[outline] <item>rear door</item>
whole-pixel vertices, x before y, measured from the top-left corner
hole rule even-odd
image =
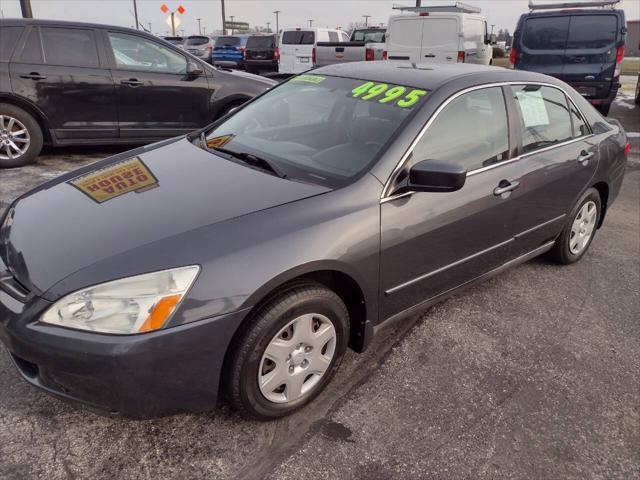
[[[570,16],[564,16],[542,16],[538,17],[532,16],[525,19],[522,31],[522,37],[520,43],[520,49],[516,63],[516,69],[534,71],[553,76],[564,80],[563,72],[565,63],[565,50],[569,28]]]
[[[21,52],[16,52],[10,65],[11,84],[15,94],[25,97],[37,106],[45,115],[58,141],[76,141],[80,139],[117,138],[117,115],[114,84],[103,53],[99,53],[96,31],[90,28],[61,27],[57,26],[43,26],[31,27]]]
[[[574,15],[570,17],[568,40],[566,46],[563,79],[572,85],[583,95],[589,98],[602,98],[607,96],[615,75],[618,33],[621,27],[618,23],[618,17],[614,14],[597,13],[593,14]]]
[[[409,60],[415,62],[420,62],[421,60],[423,29],[425,17],[413,16],[392,17],[389,24],[387,43],[388,60]]]
[[[283,32],[280,48],[280,72],[285,73],[300,73],[310,69],[313,65],[312,62],[313,50],[316,40],[315,32],[311,30],[291,30]]]
[[[420,61],[430,63],[456,63],[458,54],[460,40],[459,33],[460,31],[459,18],[454,16],[450,17],[423,17],[422,43]],[[469,50],[477,58],[477,50],[475,45]]]

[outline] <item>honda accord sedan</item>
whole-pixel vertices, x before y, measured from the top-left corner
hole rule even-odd
[[[109,412],[138,417],[211,409],[223,398],[248,418],[268,419],[283,416],[308,403],[328,385],[348,347],[362,353],[382,328],[407,319],[451,294],[543,253],[563,265],[584,257],[620,188],[630,144],[619,123],[606,119],[564,82],[536,73],[470,65],[419,65],[407,63],[367,62],[324,67],[290,79],[198,132],[113,156],[43,184],[15,201],[3,216],[0,234],[0,337],[24,380],[54,395]]]

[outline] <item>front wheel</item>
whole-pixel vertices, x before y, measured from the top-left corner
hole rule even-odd
[[[9,168],[23,166],[32,162],[38,155],[42,149],[43,141],[43,133],[37,121],[26,111],[16,106],[9,104],[0,103],[0,168]]]
[[[564,264],[570,264],[576,262],[581,259],[588,249],[595,235],[601,215],[601,200],[599,192],[594,188],[590,188],[575,205],[563,230],[549,254],[550,258],[559,263]]]
[[[321,285],[307,282],[293,285],[288,289],[282,291],[257,311],[241,334],[234,342],[225,374],[226,393],[231,404],[245,417],[267,420],[284,416],[308,403],[325,388],[338,367],[347,348],[349,328],[349,319],[346,307],[338,295]]]

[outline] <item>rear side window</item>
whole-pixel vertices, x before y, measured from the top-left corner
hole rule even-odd
[[[363,41],[367,43],[371,42],[380,43],[384,43],[386,39],[385,38],[385,30],[357,30],[353,32],[353,41],[359,42]]]
[[[196,36],[192,37],[186,38],[185,45],[192,46],[206,45],[209,41],[209,38],[205,36]]]
[[[574,105],[570,102],[570,109],[572,118],[573,128],[573,134],[574,138],[576,138],[588,135],[590,132],[588,127],[585,121]]]
[[[0,27],[0,62],[8,62],[10,59],[16,44],[23,30],[23,27],[16,26],[14,27]]]
[[[99,66],[99,62],[94,30],[84,29],[55,28],[43,27],[41,31],[46,64],[54,65],[84,67],[95,67]]]
[[[571,19],[566,49],[583,49],[587,48],[594,49],[600,49],[609,47],[615,45],[617,34],[617,19],[615,15],[582,15],[572,17]]]
[[[288,31],[283,33],[282,40],[282,44],[289,45],[311,45],[315,43],[315,36],[313,31]]]
[[[522,42],[524,47],[533,50],[552,50],[565,49],[567,38],[567,34],[569,27],[569,16],[563,17],[551,17],[529,18],[525,22]]]
[[[413,161],[434,160],[461,165],[470,171],[498,163],[507,159],[509,149],[507,116],[505,103],[501,88],[492,87],[466,93],[455,99],[440,112],[414,149],[412,155]]]
[[[222,37],[218,37],[216,41],[215,46],[239,46],[240,44],[240,38],[238,37],[226,36]]]
[[[511,87],[521,122],[523,150],[526,153],[558,144],[571,139],[573,136],[571,120],[566,97],[563,92],[555,88],[536,85],[525,85]]]
[[[257,36],[253,37],[249,37],[247,41],[247,48],[275,48],[275,41],[274,37],[270,36]]]
[[[39,33],[38,28],[32,28],[21,55],[21,61],[25,63],[34,63],[39,64],[43,62],[42,50],[40,42]]]

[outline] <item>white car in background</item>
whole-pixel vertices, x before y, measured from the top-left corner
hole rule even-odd
[[[284,74],[297,74],[308,70],[314,67],[316,63],[316,47],[318,42],[349,42],[349,35],[345,32],[337,29],[319,28],[291,28],[282,30],[279,43],[280,53],[279,73]]]
[[[386,37],[387,60],[407,60],[417,63],[469,63],[491,65],[493,54],[491,44],[496,35],[489,35],[487,31],[487,23],[479,8],[456,2],[453,6],[433,7],[403,7],[399,9],[410,13],[390,17]]]

